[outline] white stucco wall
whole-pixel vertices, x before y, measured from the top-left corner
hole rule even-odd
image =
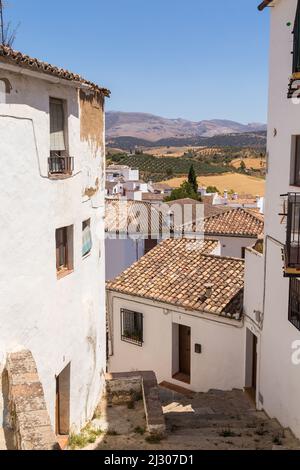
[[[221,256],[237,258],[242,258],[242,248],[252,247],[256,240],[252,238],[234,237],[216,236],[212,236],[208,235],[206,238],[218,240],[221,245]]]
[[[263,307],[264,295],[264,256],[252,248],[247,248],[245,255],[245,276],[244,299],[244,312],[247,318],[256,325],[259,326],[255,312],[263,313],[264,305]]]
[[[300,190],[290,185],[291,156],[292,148],[292,136],[300,133],[300,105],[293,104],[291,99],[287,99],[288,86],[290,77],[292,73],[293,27],[297,4],[297,0],[280,1],[274,2],[274,7],[270,9],[271,15],[271,33],[269,103],[268,132],[268,153],[269,151],[266,197],[266,218],[265,222],[266,244],[266,284],[264,322],[261,338],[260,379],[260,392],[263,398],[262,406],[271,417],[276,417],[285,427],[290,427],[295,434],[300,438],[300,409],[299,405],[300,385],[300,366],[294,366],[292,362],[292,342],[300,339],[300,333],[288,320],[289,288],[289,280],[283,277],[283,263],[280,243],[285,244],[285,237],[286,225],[278,214],[282,212],[283,204],[279,195]]]
[[[71,426],[78,430],[92,415],[102,390],[106,361],[104,225],[103,221],[104,213],[104,146],[96,149],[92,142],[80,141],[80,112],[78,92],[74,87],[51,83],[46,80],[24,76],[3,70],[0,65],[0,75],[10,80],[12,87],[11,94],[6,97],[9,104],[0,104],[0,137],[1,157],[0,188],[1,194],[0,225],[0,300],[0,361],[3,368],[7,352],[24,348],[31,350],[37,365],[53,427],[55,423],[56,376],[71,362],[71,406],[70,415]],[[49,97],[63,98],[68,104],[69,152],[75,159],[75,169],[73,177],[63,180],[52,180],[48,179],[49,135]],[[57,280],[56,267],[55,229],[74,224],[74,272],[63,279]],[[82,222],[90,218],[93,244],[91,255],[82,259]],[[84,189],[92,186],[99,177],[99,190],[92,199],[83,195]],[[0,427],[2,416],[0,399]]]
[[[130,238],[118,239],[112,239],[108,238],[105,240],[106,260],[106,281],[112,280],[128,268],[134,263],[144,256],[145,242],[143,239],[134,240]]]
[[[200,392],[206,392],[211,389],[230,390],[234,388],[243,389],[245,373],[244,366],[244,342],[245,338],[243,324],[239,322],[231,323],[225,319],[218,323],[218,318],[208,315],[208,318],[196,312],[188,313],[175,307],[160,304],[145,300],[109,292],[108,297],[108,306],[112,321],[113,331],[113,355],[109,360],[109,370],[115,372],[121,372],[137,370],[154,370],[157,375],[159,382],[166,381]],[[182,324],[191,328],[191,385],[172,379],[174,360],[172,345],[174,325]],[[121,308],[125,308],[144,314],[144,345],[140,347],[121,341]],[[202,354],[195,354],[195,344],[202,344]]]

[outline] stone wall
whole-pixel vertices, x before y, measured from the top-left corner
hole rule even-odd
[[[6,369],[4,372],[6,387],[9,424],[12,430],[14,445],[15,450],[58,450],[59,448],[51,424],[45,401],[43,388],[39,378],[35,361],[30,351],[20,351],[20,352],[8,354]]]
[[[113,373],[106,374],[106,389],[108,397],[108,400],[115,404],[121,404],[131,400],[137,394],[141,393],[143,398],[148,432],[153,435],[163,436],[166,431],[166,427],[160,399],[158,385],[155,373],[151,371],[144,371],[142,372]]]

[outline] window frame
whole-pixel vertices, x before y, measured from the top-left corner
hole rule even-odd
[[[299,331],[300,331],[300,279],[298,278],[292,278],[290,279],[289,288],[289,302],[288,319],[291,324]],[[297,313],[293,315],[293,311]]]
[[[293,33],[294,36],[293,41],[293,73],[295,74],[300,73],[300,1],[298,0],[297,8],[296,13],[294,24]]]
[[[91,230],[91,218],[88,219],[83,221],[82,224],[82,237],[84,232],[84,231],[87,226],[88,226],[90,230],[91,240],[91,247],[88,252],[85,253],[85,255],[82,251],[82,258],[85,259],[85,258],[90,256],[92,251],[93,246],[93,242]],[[84,242],[82,239],[82,249],[84,245]]]
[[[56,251],[56,270],[57,278],[59,279],[69,274],[74,271],[73,261],[74,257],[73,248],[73,233],[74,225],[61,227],[56,229],[55,233]],[[61,246],[64,251],[64,264],[59,264],[60,252]],[[61,232],[62,234],[62,241],[63,242],[59,243],[58,237]]]
[[[291,165],[290,184],[291,186],[300,187],[300,134],[297,134],[292,136],[291,155]],[[297,174],[299,175],[297,179]]]
[[[49,151],[50,156],[56,154],[59,156],[64,157],[68,156],[69,152],[68,126],[68,108],[67,102],[65,99],[52,96],[49,96],[49,124],[50,146],[50,153]],[[51,102],[61,103],[62,108],[63,117],[62,115],[63,122],[63,129],[64,149],[57,150],[55,149],[51,149]]]
[[[120,311],[121,333],[121,341],[140,347],[143,347],[144,341],[144,316],[142,313],[133,311],[131,310],[122,308]],[[129,315],[134,317],[133,319],[133,323],[134,325],[135,321],[140,322],[140,330],[137,329],[138,335],[134,336],[133,331],[126,335],[125,333],[124,326],[125,320],[124,322],[124,317],[125,315]],[[130,319],[129,322],[132,322],[132,319]]]

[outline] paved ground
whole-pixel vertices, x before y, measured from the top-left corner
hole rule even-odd
[[[135,404],[135,409],[129,409],[125,406],[115,406],[107,409],[105,402],[100,409],[101,417],[94,423],[96,427],[100,425],[107,428],[95,443],[86,448],[89,450],[125,450],[151,449],[164,450],[226,450],[249,449],[255,450],[288,449],[300,449],[300,444],[288,430],[283,430],[276,420],[271,420],[262,412],[257,412],[248,397],[241,391],[224,392],[212,391],[207,394],[196,394],[188,397],[161,387],[160,393],[167,425],[167,438],[159,442],[149,442],[145,430],[146,424],[142,401]]]

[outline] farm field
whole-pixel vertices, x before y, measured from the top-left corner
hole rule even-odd
[[[163,147],[145,148],[143,149],[145,153],[147,153],[157,157],[164,157],[164,156],[176,158],[181,157],[186,153],[187,153],[192,150],[193,150],[198,153],[199,150],[199,152],[205,148],[206,147],[193,147],[187,146],[177,147],[173,147],[161,146]],[[215,152],[215,149],[209,149],[214,152]]]
[[[230,190],[232,189],[240,194],[250,194],[254,196],[258,195],[263,197],[265,193],[265,180],[258,178],[250,176],[237,173],[228,173],[226,174],[217,175],[209,176],[204,176],[198,177],[198,181],[199,185],[208,186],[216,186],[222,193],[225,189]],[[174,188],[178,188],[187,179],[183,177],[178,178],[174,178],[163,182]]]
[[[245,159],[238,158],[240,159],[236,159],[231,162],[231,165],[236,168],[239,168],[242,161],[244,161],[245,164],[247,169],[253,169],[257,170],[264,169],[266,166],[266,161],[263,157],[263,159],[257,158],[243,158]]]

